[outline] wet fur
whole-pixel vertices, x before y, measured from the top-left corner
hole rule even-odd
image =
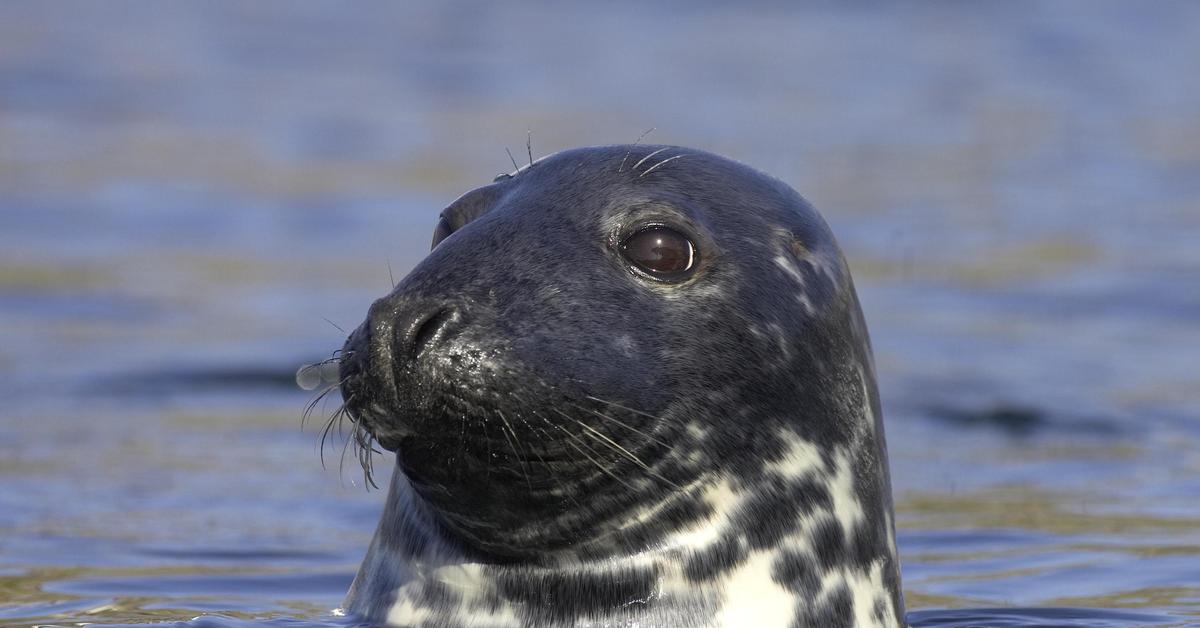
[[[347,609],[376,622],[415,626],[768,625],[788,626],[897,625],[904,622],[885,447],[869,342],[849,273],[831,234],[815,210],[784,183],[724,158],[685,148],[635,145],[578,149],[552,155],[460,198],[443,212],[450,235],[382,300],[346,342],[341,388],[352,421],[398,457],[384,515],[346,602]],[[616,251],[627,229],[647,223],[679,225],[696,240],[700,253],[696,275],[681,284],[658,283],[635,273]],[[448,317],[432,340],[419,338],[433,314]]]

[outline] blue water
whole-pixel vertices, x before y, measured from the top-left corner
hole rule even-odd
[[[459,194],[511,168],[504,148],[521,155],[529,129],[536,156],[576,145],[629,142],[653,126],[652,141],[706,148],[750,163],[789,182],[823,211],[849,257],[874,340],[887,423],[907,603],[914,626],[1200,626],[1200,90],[1200,4],[1182,2],[830,3],[456,3],[18,2],[0,3],[0,488],[0,624],[346,625],[333,614],[361,559],[382,506],[383,492],[366,490],[352,456],[340,467],[341,440],[318,455],[320,415],[302,431],[299,416],[309,396],[291,383],[296,366],[329,356],[377,296],[425,254],[438,210]]]

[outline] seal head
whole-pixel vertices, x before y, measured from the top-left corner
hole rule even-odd
[[[740,625],[771,626],[896,625],[904,622],[885,447],[869,341],[848,269],[830,231],[815,210],[786,184],[740,164],[702,151],[665,146],[609,146],[559,152],[461,197],[442,212],[429,256],[372,308],[345,344],[340,370],[343,397],[352,420],[398,457],[386,509],[372,546],[347,599],[347,609],[373,620],[400,625]]]

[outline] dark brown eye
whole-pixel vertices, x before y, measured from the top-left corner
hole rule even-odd
[[[441,216],[434,231],[431,249],[436,248],[436,246],[453,232],[453,228],[446,216]]]
[[[621,252],[631,262],[640,269],[656,278],[667,280],[678,279],[683,274],[692,269],[695,263],[695,247],[689,239],[679,232],[664,226],[649,226],[632,234],[621,243]]]

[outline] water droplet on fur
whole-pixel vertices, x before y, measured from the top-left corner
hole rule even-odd
[[[297,370],[296,377],[296,383],[302,389],[308,391],[314,390],[324,384],[329,385],[336,383],[338,379],[339,363],[335,360],[304,365]]]

